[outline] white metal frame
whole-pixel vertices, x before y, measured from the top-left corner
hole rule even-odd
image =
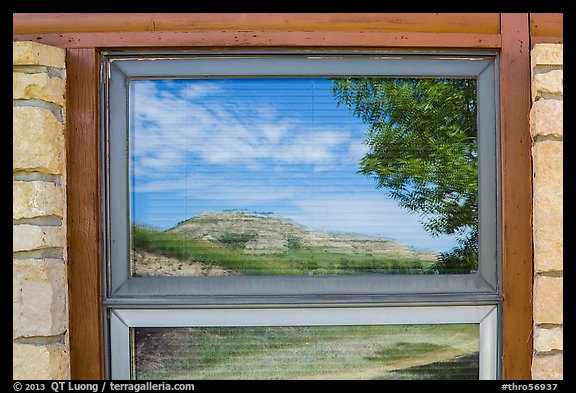
[[[196,304],[201,304],[212,296],[234,297],[263,296],[267,297],[294,296],[320,296],[330,294],[345,297],[372,295],[389,297],[393,295],[410,293],[419,295],[468,294],[490,301],[498,301],[498,256],[499,242],[497,186],[498,178],[498,142],[496,56],[492,54],[463,55],[431,54],[427,56],[407,54],[401,55],[365,55],[308,53],[252,55],[230,54],[171,56],[110,56],[105,58],[105,91],[107,110],[105,133],[106,147],[103,172],[106,180],[103,189],[105,200],[106,277],[106,300],[146,298],[152,302],[164,296],[193,298]],[[128,86],[131,80],[163,78],[260,77],[292,77],[313,76],[324,77],[364,76],[401,77],[450,77],[473,78],[477,80],[479,175],[479,256],[478,274],[406,275],[303,277],[278,276],[270,277],[182,277],[177,279],[162,277],[131,277],[129,265],[130,240],[128,163],[129,105],[130,100]]]
[[[497,327],[497,306],[451,306],[447,307],[398,307],[320,308],[279,308],[257,309],[115,309],[110,314],[111,335],[110,339],[111,359],[111,379],[133,379],[132,370],[133,349],[130,329],[140,327],[230,327],[253,326],[344,326],[406,324],[479,324],[480,334],[479,363],[479,379],[496,379],[498,372]]]

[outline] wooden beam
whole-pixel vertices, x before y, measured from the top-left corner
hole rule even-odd
[[[535,36],[531,37],[531,48],[534,48],[535,45],[541,43],[564,44],[563,43],[563,37],[559,37],[539,36]]]
[[[533,277],[532,222],[532,191],[531,142],[529,126],[530,96],[530,58],[529,19],[528,14],[502,14],[502,44],[500,66],[500,81],[502,165],[502,267],[503,302],[502,322],[503,332],[503,362],[502,373],[504,379],[531,379],[532,342],[532,283]]]
[[[118,32],[24,34],[12,36],[14,41],[33,41],[64,48],[145,48],[160,47],[164,48],[175,47],[181,48],[208,47],[214,48],[235,47],[328,47],[375,48],[500,48],[500,34],[434,33],[409,32],[399,33],[380,32],[300,31],[225,31],[207,30],[205,31],[186,31]]]
[[[99,66],[97,52],[93,49],[68,49],[66,56],[67,89],[66,94],[66,178],[67,200],[67,235],[69,326],[71,379],[104,379],[103,315],[101,281],[102,262],[101,255],[102,242],[101,231],[100,166],[99,129]]]
[[[500,21],[498,13],[448,14],[418,13],[369,13],[270,13],[172,14],[124,13],[100,14],[96,13],[76,14],[19,14],[13,15],[13,40],[34,41],[64,48],[161,47],[231,47],[235,46],[254,47],[325,47],[458,48],[500,48]]]
[[[545,37],[563,37],[563,13],[530,13],[530,33],[532,37],[536,36]]]
[[[531,47],[532,48],[539,43],[563,43],[563,14],[559,13],[530,13],[530,25]]]
[[[215,30],[232,31],[264,31],[269,30],[292,31],[360,31],[405,32],[458,33],[500,34],[500,18],[498,13],[13,13],[13,34],[104,32],[173,31]]]

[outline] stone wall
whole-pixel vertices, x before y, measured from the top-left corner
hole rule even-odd
[[[65,50],[31,42],[13,42],[13,379],[69,379],[69,365],[67,307],[65,170],[64,126],[65,112]]]
[[[537,44],[531,52],[532,85],[532,107],[530,115],[530,122],[532,142],[533,176],[533,220],[534,266],[533,313],[534,318],[533,337],[534,352],[532,366],[532,379],[563,379],[563,373],[563,44]]]

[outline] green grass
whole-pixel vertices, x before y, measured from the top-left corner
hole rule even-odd
[[[136,369],[138,379],[314,379],[318,378],[337,379],[398,379],[445,378],[444,369],[437,364],[451,364],[452,372],[449,377],[457,379],[477,377],[477,365],[478,335],[478,325],[385,325],[387,326],[245,327],[225,328],[221,327],[199,328],[141,328],[136,330]]]
[[[371,361],[386,362],[406,358],[410,358],[415,353],[419,353],[428,352],[444,348],[444,346],[428,342],[397,342],[394,347],[383,350],[376,351],[374,355],[366,358]]]
[[[249,238],[226,238],[222,244],[191,238],[184,235],[159,231],[137,226],[133,226],[133,242],[135,248],[177,258],[182,260],[197,261],[209,266],[220,267],[244,275],[305,275],[380,274],[424,274],[434,261],[424,261],[420,259],[396,256],[380,256],[348,254],[331,251],[328,247],[302,246],[296,241],[289,242],[287,251],[281,253],[257,255],[244,253],[239,246]]]

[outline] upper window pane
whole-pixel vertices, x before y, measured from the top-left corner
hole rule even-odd
[[[424,78],[230,77],[226,78],[149,79],[131,80],[129,99],[129,165],[131,249],[131,272],[132,276],[307,275],[475,273],[478,268],[478,196],[477,87],[475,78]]]

